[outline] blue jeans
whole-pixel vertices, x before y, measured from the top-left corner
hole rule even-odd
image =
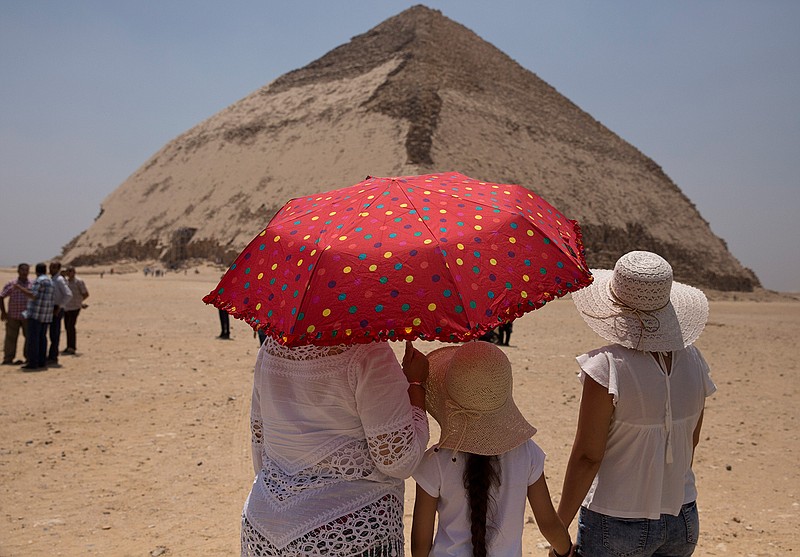
[[[582,556],[591,557],[687,557],[694,552],[698,539],[699,521],[696,503],[692,502],[683,505],[677,516],[662,514],[659,519],[626,519],[604,515],[582,507],[580,511],[577,542]]]

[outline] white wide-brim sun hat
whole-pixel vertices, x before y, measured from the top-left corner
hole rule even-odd
[[[426,407],[442,428],[438,447],[481,455],[497,455],[502,454],[524,443],[534,435],[536,430],[524,417],[513,400],[512,391],[513,383],[511,365],[505,353],[495,344],[482,341],[471,341],[459,346],[449,346],[437,349],[427,355],[430,365],[428,378],[426,382]]]
[[[704,292],[694,287],[673,281],[673,271],[668,262],[655,253],[644,251],[632,251],[620,257],[613,270],[591,269],[594,279],[592,284],[571,294],[576,307],[589,327],[606,340],[630,348],[643,351],[664,352],[679,350],[694,343],[703,331],[708,318],[708,302]]]

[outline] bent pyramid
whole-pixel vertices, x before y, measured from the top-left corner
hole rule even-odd
[[[302,68],[286,74],[206,120],[168,143],[104,200],[96,222],[64,248],[63,260],[79,265],[113,262],[125,258],[158,259],[171,266],[196,257],[228,264],[288,199],[356,183],[366,176],[391,176],[457,171],[477,179],[526,185],[582,225],[589,266],[610,268],[621,254],[636,248],[659,252],[673,264],[676,280],[719,290],[751,290],[759,284],[755,274],[738,263],[693,205],[657,164],[612,132],[528,70],[466,28],[431,9],[415,5]]]

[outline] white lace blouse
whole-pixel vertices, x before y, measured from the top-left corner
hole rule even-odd
[[[403,523],[404,479],[410,476],[425,452],[429,436],[426,413],[410,404],[407,392],[408,383],[392,349],[386,342],[346,347],[309,347],[289,349],[268,338],[257,355],[251,411],[253,463],[256,477],[244,509],[242,555],[315,555],[348,556],[362,553],[384,555],[375,548],[394,548],[385,554],[403,555]]]
[[[617,345],[610,345],[577,357],[581,370],[581,381],[587,375],[606,388],[613,398],[614,410],[604,457],[595,479],[582,505],[599,513],[621,518],[638,518],[659,519],[661,514],[677,515],[682,505],[696,500],[695,478],[691,468],[693,452],[693,433],[704,406],[705,399],[717,389],[709,375],[709,367],[695,346],[672,352],[671,373],[665,373],[650,353],[634,350]]]

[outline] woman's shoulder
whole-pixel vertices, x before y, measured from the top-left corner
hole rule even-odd
[[[589,358],[604,355],[621,359],[626,358],[635,357],[642,352],[617,344],[610,344],[589,351],[579,357],[585,357]]]
[[[622,346],[617,344],[612,344],[591,350],[583,354],[579,355],[576,359],[583,370],[586,371],[592,369],[604,370],[608,371],[609,368],[618,366],[624,362],[636,361],[643,353]]]
[[[359,344],[348,347],[348,350],[352,357],[357,358],[365,358],[379,356],[384,356],[390,354],[394,357],[394,352],[388,342],[371,342],[364,344]]]
[[[703,375],[708,375],[710,370],[708,364],[699,349],[693,345],[690,345],[678,352],[676,360],[679,365],[683,365],[688,367],[697,373]]]
[[[619,383],[625,381],[624,377],[631,376],[633,368],[637,368],[644,353],[627,348],[617,344],[612,344],[592,350],[576,358],[581,370],[580,378],[582,382],[587,376],[606,389],[613,395],[615,405],[619,396]]]
[[[699,349],[694,345],[690,345],[677,352],[682,352],[688,357],[694,359],[704,359]]]
[[[286,360],[299,361],[313,361],[318,360],[329,361],[341,356],[345,359],[360,355],[364,352],[363,345],[357,345],[347,346],[343,345],[327,346],[306,345],[300,346],[286,346],[281,344],[271,336],[267,336],[260,350],[273,357]]]
[[[323,347],[310,345],[291,347],[283,345],[268,335],[259,350],[256,367],[267,374],[280,375],[287,373],[313,377],[320,377],[333,374],[344,376],[349,368],[352,367],[353,355],[358,351],[358,347],[349,347],[337,346]]]

